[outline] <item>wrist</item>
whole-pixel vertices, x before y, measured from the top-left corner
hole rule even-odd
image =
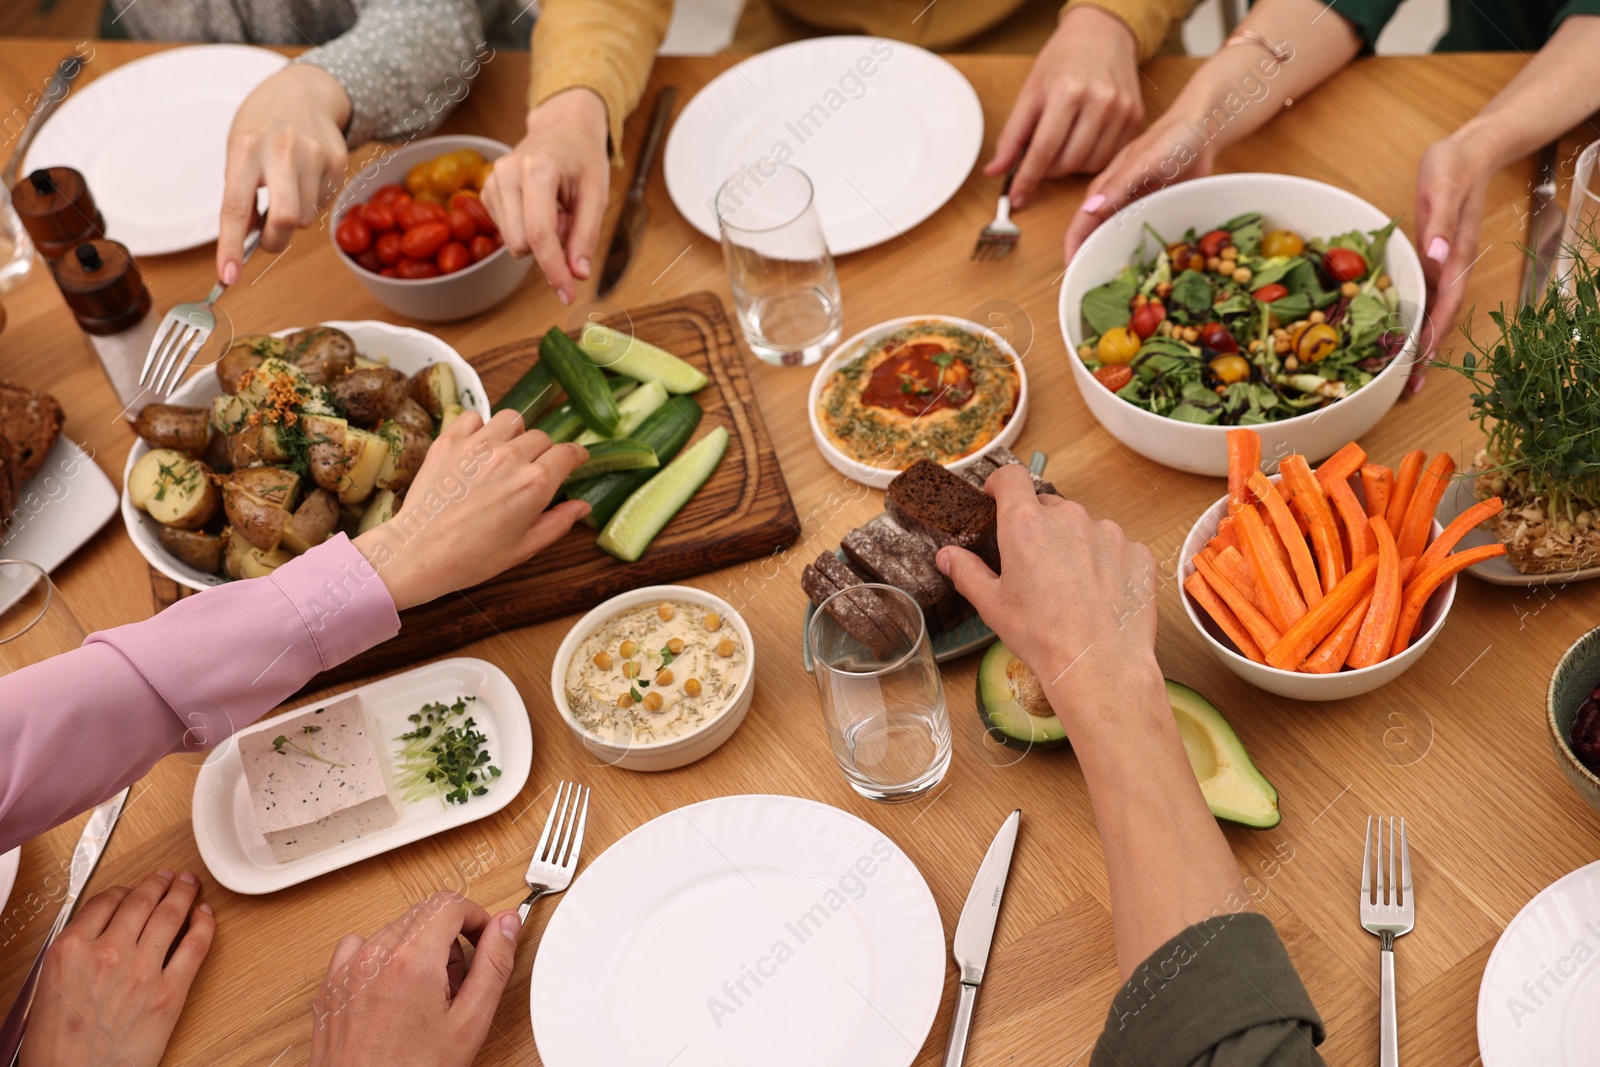
[[[399,552],[390,542],[382,524],[352,538],[351,543],[367,560],[385,586],[398,612],[426,602],[430,597],[421,595],[416,589],[406,567],[401,563]]]
[[[310,62],[298,62],[289,64],[279,75],[310,99],[318,110],[327,116],[339,130],[343,131],[350,121],[352,105],[349,93],[343,84],[327,70]]]
[[[567,122],[577,122],[604,135],[608,122],[608,109],[604,98],[593,88],[582,85],[574,85],[560,90],[546,97],[527,114],[527,126],[530,132],[547,120]]]
[[[1480,113],[1465,123],[1445,139],[1455,150],[1459,158],[1477,173],[1486,175],[1498,170],[1543,144],[1543,137],[1528,138],[1525,131],[1528,125],[1525,121],[1521,123],[1511,114]]]
[[[1053,678],[1041,679],[1049,702],[1067,728],[1075,746],[1093,743],[1106,733],[1125,731],[1132,721],[1158,714],[1170,717],[1170,703],[1166,700],[1163,675],[1152,650],[1133,653],[1115,652],[1108,656],[1099,655],[1097,650],[1091,649],[1062,660],[1067,666]]]

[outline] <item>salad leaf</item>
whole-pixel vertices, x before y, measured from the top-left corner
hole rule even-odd
[[[1197,316],[1204,316],[1212,306],[1212,286],[1203,275],[1193,270],[1185,270],[1175,279],[1169,302],[1185,309]]]
[[[1259,212],[1234,218],[1222,227],[1231,233],[1231,239],[1241,256],[1254,256],[1258,253],[1264,227]]]
[[[1213,305],[1211,311],[1213,315],[1223,318],[1248,312],[1252,309],[1253,298],[1241,292],[1232,294],[1222,301]],[[1280,314],[1280,319],[1284,318]]]
[[[1355,349],[1370,345],[1378,339],[1388,324],[1390,310],[1383,298],[1363,293],[1352,298],[1346,312],[1349,334],[1348,347]]]
[[[1369,264],[1374,270],[1374,276],[1386,261],[1386,250],[1388,241],[1396,228],[1399,220],[1398,216],[1393,218],[1383,227],[1370,233],[1370,242],[1365,254]]]
[[[1263,220],[1260,212],[1247,212],[1236,216],[1224,222],[1217,228],[1229,231],[1231,233],[1237,230],[1248,226],[1253,223],[1258,224]]]
[[[1132,267],[1127,267],[1112,280],[1085,293],[1081,305],[1083,317],[1095,334],[1102,334],[1111,329],[1128,325],[1131,317],[1129,303],[1138,288],[1138,279]]]
[[[1296,257],[1276,257],[1266,260],[1256,268],[1250,282],[1252,290],[1271,284],[1281,282],[1293,269],[1306,261],[1301,255]]]
[[[1301,292],[1292,294],[1275,301],[1268,305],[1280,323],[1288,323],[1305,317],[1312,308],[1312,300],[1309,294]]]

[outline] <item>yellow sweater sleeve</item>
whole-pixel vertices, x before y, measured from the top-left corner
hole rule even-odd
[[[1081,6],[1092,6],[1112,14],[1126,23],[1137,39],[1139,48],[1138,62],[1145,62],[1157,53],[1173,28],[1187,18],[1197,4],[1197,0],[1069,0],[1063,10]]]
[[[529,97],[530,110],[561,90],[584,86],[598,93],[607,107],[612,162],[620,167],[623,122],[638,103],[648,79],[656,51],[667,30],[672,14],[671,0],[545,0],[532,34]]]

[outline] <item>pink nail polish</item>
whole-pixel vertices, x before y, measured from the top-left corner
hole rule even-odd
[[[225,264],[221,275],[221,279],[225,284],[230,286],[236,284],[239,278],[240,268],[238,263],[234,261],[230,261]]]
[[[564,289],[559,289],[555,292],[561,304],[566,305],[570,305],[572,297],[568,291]]]
[[[510,940],[516,942],[522,923],[516,914],[508,914],[501,919],[500,928],[503,935]]]
[[[591,260],[587,257],[581,257],[577,260],[576,267],[577,273],[586,278],[587,278],[591,270]]]
[[[1450,250],[1450,243],[1441,236],[1435,236],[1428,246],[1425,254],[1436,263],[1443,263],[1448,257]]]
[[[1084,201],[1080,208],[1081,213],[1096,213],[1105,207],[1108,201],[1105,195],[1097,193]]]

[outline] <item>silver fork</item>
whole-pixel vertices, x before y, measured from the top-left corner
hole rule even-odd
[[[998,201],[996,218],[982,230],[970,258],[975,261],[999,261],[1011,252],[1020,238],[1020,228],[1010,220],[1010,205],[1009,191],[1016,169],[1014,166],[1006,175]]]
[[[1360,915],[1363,928],[1380,938],[1381,980],[1380,1067],[1399,1067],[1394,951],[1394,938],[1410,932],[1415,926],[1415,911],[1404,819],[1399,820],[1399,880],[1395,876],[1395,818],[1389,818],[1388,877],[1385,881],[1384,818],[1378,816],[1376,837],[1373,832],[1373,820],[1369,815],[1363,864]]]
[[[220,278],[205,298],[198,302],[181,303],[170,310],[158,326],[141,371],[139,384],[161,398],[169,396],[209,339],[216,326],[216,320],[211,308],[228,287]],[[260,219],[245,238],[241,266],[247,262],[259,245],[261,237]]]
[[[525,876],[530,893],[518,908],[519,917],[525,922],[532,906],[540,897],[560,893],[569,887],[575,873],[582,844],[590,791],[580,785],[563,781],[560,785],[530,865]]]

